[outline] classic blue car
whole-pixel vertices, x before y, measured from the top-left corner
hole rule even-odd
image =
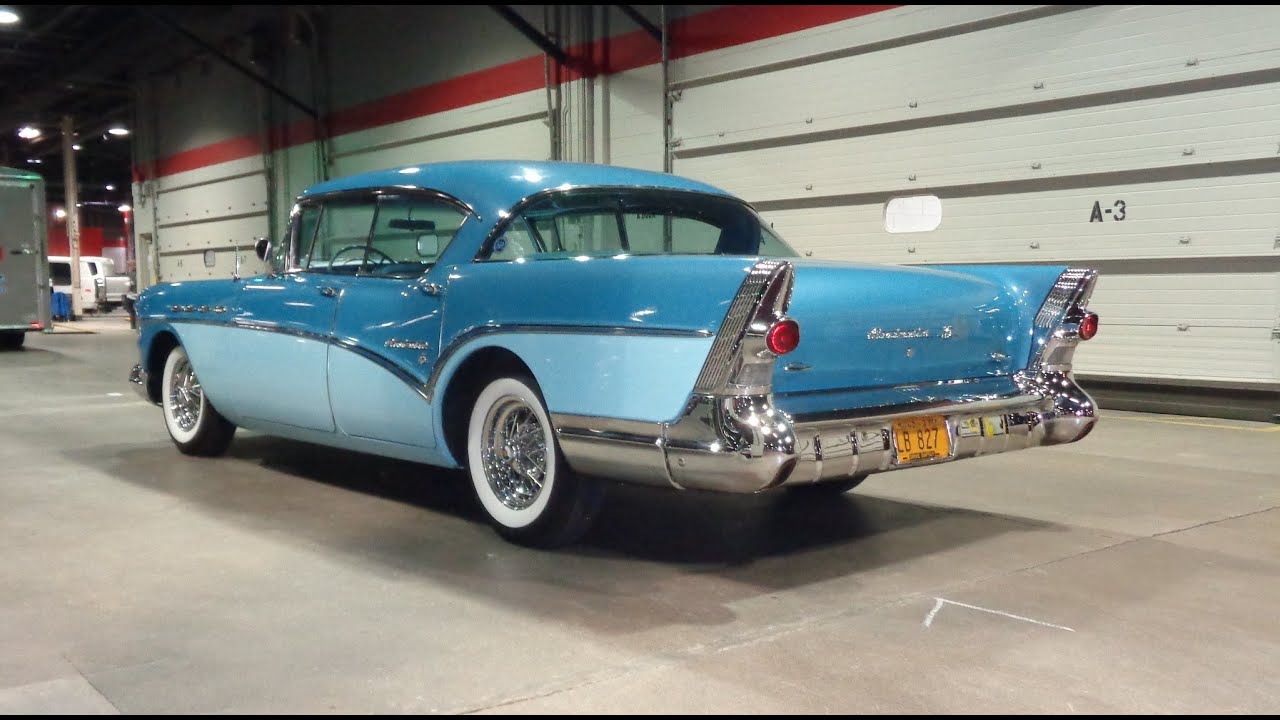
[[[1096,423],[1094,402],[1072,380],[1072,352],[1097,332],[1098,317],[1085,309],[1097,275],[1091,270],[1042,266],[878,266],[804,259],[783,242],[748,204],[717,188],[671,175],[605,166],[551,162],[487,161],[411,165],[320,183],[297,199],[283,243],[258,248],[272,272],[251,278],[169,283],[148,288],[137,301],[141,359],[130,380],[163,411],[164,422],[180,452],[210,456],[226,451],[236,427],[449,468],[467,468],[479,502],[499,533],[516,542],[551,547],[578,539],[598,510],[608,480],[685,489],[752,493],[780,488],[842,493],[873,473],[1082,439]]]

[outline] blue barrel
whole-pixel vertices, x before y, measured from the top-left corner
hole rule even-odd
[[[71,311],[70,297],[67,293],[52,291],[51,314],[54,320],[66,321],[70,319]]]

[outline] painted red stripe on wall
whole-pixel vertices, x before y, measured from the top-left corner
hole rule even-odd
[[[540,54],[336,111],[328,118],[329,134],[340,135],[382,126],[542,88],[544,84],[544,59]],[[901,5],[741,5],[719,8],[672,21],[670,57],[676,59],[761,40],[896,8]],[[626,71],[660,62],[660,46],[642,29],[567,50],[570,57],[577,59],[576,67],[562,68],[559,79],[563,82],[581,78]],[[174,174],[260,154],[264,150],[256,136],[241,136],[179,153],[135,169],[135,179]],[[272,129],[271,149],[281,149],[315,140],[314,124],[307,120]]]
[[[262,144],[256,136],[241,136],[178,153],[155,163],[154,172],[161,176],[168,175],[261,154],[263,151]]]

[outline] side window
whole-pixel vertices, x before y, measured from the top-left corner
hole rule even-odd
[[[750,207],[732,198],[719,195],[649,188],[624,189],[602,188],[552,192],[514,210],[516,214],[493,241],[486,259],[496,260],[560,259],[578,256],[602,256],[620,253],[636,255],[673,254],[686,255],[795,256],[795,252],[767,227]]]
[[[452,205],[437,199],[407,195],[403,196],[383,196],[379,202],[366,262],[363,272],[370,275],[393,277],[415,277],[433,265],[451,241],[467,217],[465,213]]]
[[[665,236],[668,223],[667,216],[658,214],[648,214],[626,213],[624,217],[630,252],[636,254],[662,254],[665,250]]]
[[[612,212],[570,212],[557,215],[552,221],[541,220],[534,224],[545,239],[555,238],[547,249],[553,253],[558,252],[570,255],[613,253],[624,251],[624,245],[618,225],[617,215]]]
[[[785,244],[772,230],[761,224],[760,231],[760,241],[758,255],[766,257],[790,257],[795,256],[795,251]]]
[[[375,201],[370,198],[358,200],[334,200],[324,204],[309,252],[300,264],[304,269],[315,272],[325,272],[345,274],[356,274],[362,265],[376,209]]]
[[[717,226],[699,219],[661,214],[629,213],[624,215],[630,252],[634,254],[711,254],[715,253],[721,236],[721,229]],[[670,236],[670,247],[668,250],[665,239]]]
[[[543,252],[543,248],[531,228],[521,220],[517,219],[509,225],[503,233],[495,239],[489,259],[508,261],[520,259]]]
[[[52,283],[56,285],[70,285],[71,281],[71,271],[69,262],[50,262],[50,274]]]
[[[283,243],[279,247],[274,249],[277,267],[289,269],[305,267],[315,235],[322,209],[318,204],[303,205],[298,208],[291,242]]]

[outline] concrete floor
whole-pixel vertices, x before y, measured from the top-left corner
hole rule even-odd
[[[846,497],[822,503],[775,496],[731,497],[617,488],[594,532],[572,549],[540,553],[504,543],[484,525],[459,474],[242,433],[225,459],[197,461],[173,450],[156,409],[137,400],[123,379],[134,360],[133,335],[120,314],[73,324],[92,333],[31,336],[27,350],[0,358],[0,713],[1213,713],[1280,712],[1280,425],[1111,412],[1083,443],[877,476]]]

